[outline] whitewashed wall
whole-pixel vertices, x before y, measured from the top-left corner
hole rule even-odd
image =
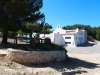
[[[61,39],[62,35],[60,34],[54,34],[54,43],[58,45],[63,45],[61,44],[62,38]]]
[[[65,30],[61,28],[57,28],[57,29],[52,32],[54,33],[58,33],[56,34],[60,33],[58,34],[63,34],[67,32]]]
[[[54,43],[54,33],[52,33],[50,38],[52,43]]]
[[[44,36],[50,38],[52,34],[41,34],[40,33],[39,38],[44,38]]]
[[[52,43],[56,42],[55,43],[55,44],[62,45],[72,46],[76,46],[82,44],[84,44],[87,40],[87,35],[85,30],[79,30],[78,28],[75,30],[67,30],[68,31],[74,31],[77,33],[75,34],[68,34],[70,35],[66,34],[66,30],[63,29],[59,27],[61,26],[59,25],[58,24],[57,28],[53,31],[54,32],[48,35],[45,35],[45,37],[49,37],[50,38]],[[71,39],[65,39],[65,37],[71,37]],[[65,44],[65,42],[71,42],[71,44]],[[39,35],[42,36],[43,38],[43,35]],[[40,36],[40,38],[41,38],[41,37]]]
[[[71,46],[75,46],[74,35],[63,35],[63,39],[64,39],[63,45]],[[71,37],[71,39],[65,39],[65,37]],[[65,42],[71,42],[71,44],[65,44]]]
[[[77,45],[84,44],[85,42],[85,37],[86,39],[85,35],[85,31],[84,30],[80,30],[75,34],[75,38],[78,38],[75,40]]]

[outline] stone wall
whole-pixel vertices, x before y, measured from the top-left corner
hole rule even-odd
[[[23,51],[13,50],[9,49],[11,50],[7,50],[7,59],[13,61],[21,63],[41,63],[53,61],[62,61],[66,60],[66,56],[65,51]]]

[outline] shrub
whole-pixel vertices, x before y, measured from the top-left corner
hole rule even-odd
[[[65,48],[62,46],[57,45],[52,43],[48,44],[42,43],[36,43],[36,49],[38,49],[46,51],[51,51],[49,50],[56,51],[54,50],[59,51],[59,50],[66,51],[67,52]]]
[[[16,34],[14,32],[10,31],[8,31],[8,38],[15,38]]]
[[[87,37],[88,41],[90,41],[94,42],[95,39],[93,37],[89,36]]]

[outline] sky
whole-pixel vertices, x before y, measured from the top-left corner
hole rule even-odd
[[[78,24],[90,25],[92,27],[96,26],[96,27],[100,26],[100,0],[43,0],[43,6],[41,10],[41,12],[45,14],[45,22],[51,24],[54,30],[56,28],[59,23],[61,26],[61,27],[69,25]]]

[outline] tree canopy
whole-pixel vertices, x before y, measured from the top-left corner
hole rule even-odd
[[[31,22],[43,21],[41,20],[45,17],[44,14],[39,11],[42,7],[43,5],[43,1],[41,0],[0,0],[0,28],[2,28],[3,32],[3,36],[2,43],[7,43],[7,38],[8,32],[9,30],[16,31],[21,29],[25,29],[24,28],[22,25],[21,27],[22,23],[26,22],[30,22],[33,23]]]
[[[52,32],[50,29],[52,29],[52,26],[50,24],[46,23],[45,23],[41,31],[39,32],[43,34],[48,34]]]

